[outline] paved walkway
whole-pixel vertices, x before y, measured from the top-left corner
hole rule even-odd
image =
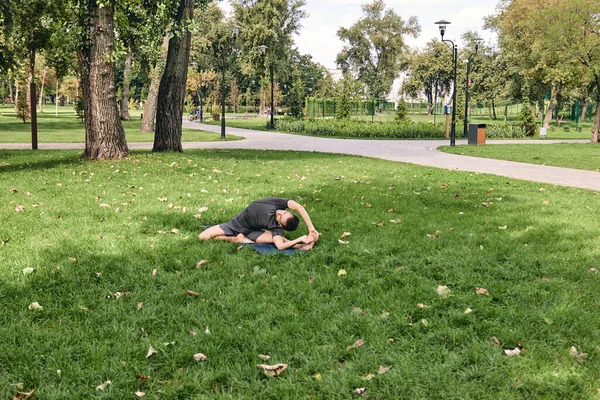
[[[544,183],[583,188],[600,191],[600,172],[589,171],[473,157],[444,153],[435,149],[439,146],[448,145],[448,140],[364,140],[321,138],[272,132],[257,131],[227,127],[227,134],[246,137],[244,140],[225,142],[183,142],[184,149],[202,149],[206,148],[313,151],[357,155],[447,169],[491,174]],[[489,140],[488,144],[509,144],[513,143],[546,144],[565,142],[588,142],[585,140],[539,140],[517,141],[506,140],[498,141]],[[40,144],[39,149],[84,149],[83,143],[66,143],[64,144]],[[220,126],[208,125],[184,120],[183,127],[216,132],[220,132]],[[152,149],[152,143],[133,142],[128,144],[130,149]],[[29,149],[29,144],[0,144],[1,149]],[[466,140],[456,140],[457,145],[466,145]]]

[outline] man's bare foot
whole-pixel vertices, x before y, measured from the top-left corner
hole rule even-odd
[[[301,250],[309,250],[313,248],[314,244],[314,242],[310,242],[312,243],[304,244],[299,244],[293,247],[296,249]]]
[[[253,241],[248,238],[243,234],[238,234],[235,241],[236,243],[245,244],[250,243],[254,243]]]

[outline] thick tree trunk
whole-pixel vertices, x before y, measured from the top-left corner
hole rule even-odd
[[[548,107],[544,118],[543,125],[546,128],[548,128],[550,123],[552,120],[553,113],[556,107],[557,99],[559,92],[559,87],[555,85],[553,85],[551,89],[551,95]]]
[[[579,121],[582,122],[584,121],[590,104],[590,100],[588,99],[587,98],[584,102],[581,112],[580,116],[579,117]]]
[[[497,117],[495,105],[495,101],[493,98],[491,102],[492,110],[492,120],[497,120]]]
[[[188,28],[170,39],[167,59],[164,72],[160,83],[159,90],[156,120],[156,127],[153,152],[170,151],[184,152],[181,143],[183,106],[185,101],[187,74],[191,42],[191,32]],[[177,26],[186,26],[182,22],[193,18],[195,0],[181,0],[176,17]]]
[[[87,41],[78,51],[82,68],[81,79],[85,115],[86,145],[82,158],[93,159],[121,159],[127,157],[128,151],[125,135],[119,116],[116,100],[116,92],[114,80],[114,67],[110,59],[114,44],[114,30],[113,25],[114,5],[112,1],[100,7],[96,0],[80,0],[90,14],[83,16],[84,22],[82,26],[89,36]]]
[[[123,120],[131,120],[131,117],[129,113],[129,95],[131,78],[132,56],[132,52],[131,47],[132,46],[128,45],[125,61],[124,73],[122,94],[120,102],[120,118]]]
[[[14,99],[12,83],[9,79],[8,81],[9,93],[9,103],[15,103]]]
[[[140,131],[143,132],[154,132],[155,128],[156,111],[158,99],[158,91],[164,68],[164,64],[167,54],[169,42],[169,36],[165,36],[163,39],[160,62],[158,61],[152,72],[152,78],[147,98],[143,110],[142,125]]]
[[[36,105],[37,100],[36,96],[35,71],[35,61],[36,55],[34,51],[30,51],[29,56],[29,78],[28,76],[29,88],[28,96],[30,111],[31,125],[32,149],[37,151],[38,147],[37,114]]]
[[[17,111],[18,109],[18,105],[17,107],[19,95],[19,84],[17,79],[15,79],[15,93],[14,106],[14,110]]]

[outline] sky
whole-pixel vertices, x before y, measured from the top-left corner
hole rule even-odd
[[[421,27],[421,32],[418,38],[407,38],[406,43],[413,47],[422,47],[433,38],[440,38],[438,27],[435,22],[441,20],[451,21],[444,36],[461,46],[460,38],[463,33],[470,30],[475,30],[487,42],[495,42],[495,34],[483,30],[484,16],[494,14],[498,0],[386,0],[386,9],[392,9],[406,21],[412,16],[416,16]],[[371,2],[369,0],[306,0],[305,11],[310,15],[302,23],[302,28],[295,38],[296,44],[302,54],[309,54],[313,56],[313,60],[320,63],[330,70],[336,68],[335,58],[344,45],[335,34],[340,27],[349,27],[362,17],[361,5]],[[227,14],[231,9],[228,0],[219,2]]]

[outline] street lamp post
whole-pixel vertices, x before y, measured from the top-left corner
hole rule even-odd
[[[452,118],[450,138],[450,146],[455,146],[456,130],[456,109],[457,77],[457,47],[452,40],[444,39],[444,35],[446,30],[446,26],[450,24],[450,22],[443,20],[434,23],[439,26],[441,37],[443,42],[451,44],[451,49],[453,52],[453,86],[452,109]]]
[[[226,139],[225,130],[225,85],[226,63],[226,45],[223,45],[222,58],[222,82],[221,86],[222,98],[221,100],[222,104],[221,129],[221,139]],[[234,43],[239,32],[240,27],[235,24],[228,26],[232,32],[233,41]]]
[[[474,38],[473,40],[475,43],[475,51],[468,56],[467,62],[466,79],[465,100],[464,121],[463,134],[463,138],[467,137],[468,114],[469,96],[469,87],[470,85],[469,78],[471,62],[471,58],[476,55],[478,50],[479,42],[484,40],[480,38]]]
[[[274,67],[273,62],[274,61],[270,60],[269,70],[270,70],[271,93],[270,110],[270,121],[268,125],[268,129],[274,129],[274,73]],[[262,55],[264,60],[266,52],[267,46],[263,45],[258,46]]]

